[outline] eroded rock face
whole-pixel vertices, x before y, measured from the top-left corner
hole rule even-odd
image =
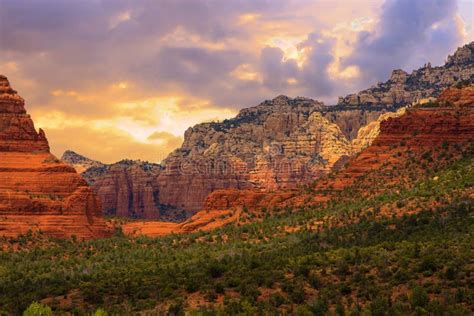
[[[168,221],[178,221],[182,220],[186,217],[182,210],[160,203],[159,196],[160,189],[157,178],[161,170],[160,165],[139,161],[125,160],[114,164],[106,166],[106,170],[103,175],[95,177],[92,187],[101,199],[103,205],[103,209],[106,214],[122,217],[126,217],[150,219],[158,219]],[[89,169],[85,174],[90,173],[94,171]]]
[[[49,147],[44,131],[36,132],[33,122],[24,107],[24,101],[11,87],[6,77],[0,75],[0,236],[14,236],[32,231],[41,231],[48,235],[56,237],[68,237],[74,235],[80,238],[89,238],[107,236],[108,232],[104,221],[101,216],[101,208],[100,203],[87,184],[76,172],[73,168],[61,162],[49,152]]]
[[[429,64],[409,74],[402,70],[394,70],[389,80],[384,83],[379,83],[374,87],[340,98],[339,105],[353,106],[370,105],[382,105],[401,106],[416,103],[428,98],[439,96],[442,91],[459,82],[474,79],[474,42],[459,48],[453,55],[448,57],[445,65],[438,67],[433,67]]]
[[[380,117],[379,121],[359,131],[360,136],[369,135],[375,130],[379,130],[377,136],[364,146],[359,154],[351,158],[343,169],[331,175],[320,180],[314,187],[312,193],[301,190],[268,192],[261,192],[254,190],[222,190],[216,191],[209,195],[205,204],[205,209],[214,211],[221,210],[227,211],[232,210],[237,211],[246,208],[254,210],[289,206],[294,207],[323,203],[329,201],[335,192],[354,185],[357,181],[361,181],[357,187],[352,187],[353,194],[369,194],[378,190],[382,187],[387,189],[410,181],[411,173],[416,174],[415,166],[406,166],[410,160],[424,160],[423,163],[430,163],[430,158],[440,163],[444,154],[454,160],[459,159],[460,151],[471,151],[474,140],[474,86],[470,85],[461,89],[451,88],[443,92],[435,104],[425,107],[421,106],[413,108],[403,109],[395,113],[388,113]],[[406,170],[400,173],[390,172],[396,169]],[[462,105],[455,103],[462,99]]]
[[[334,168],[340,167],[354,152],[351,140],[362,126],[377,119],[381,113],[385,113],[388,109],[354,109],[327,107],[317,101],[305,98],[289,98],[285,96],[280,96],[272,100],[266,101],[257,106],[242,110],[237,117],[218,123],[209,123],[199,124],[186,130],[183,146],[171,153],[162,166],[138,162],[126,161],[111,165],[102,164],[71,152],[66,153],[62,160],[75,167],[92,187],[101,199],[105,214],[138,218],[178,221],[190,216],[196,211],[201,209],[208,194],[216,190],[230,188],[268,190],[290,189],[314,181]]]
[[[382,114],[393,111],[395,109],[386,107],[361,109],[335,106],[333,107],[327,107],[323,113],[323,116],[331,122],[336,124],[340,129],[348,140],[352,141],[357,137],[360,129],[370,123],[377,120]]]
[[[12,89],[6,77],[0,74],[0,151],[5,152],[7,151],[12,152],[49,152],[49,146],[44,133],[41,129],[37,133],[30,117],[26,112],[24,105],[24,100],[18,95],[16,91]]]
[[[280,96],[270,101],[266,101],[257,106],[242,110],[236,118],[219,123],[203,123],[187,130],[183,146],[171,154],[163,163],[164,169],[158,178],[160,190],[160,202],[193,211],[201,209],[207,195],[215,190],[228,188],[269,190],[270,189],[293,188],[315,179],[328,172],[341,157],[352,155],[351,145],[337,125],[329,122],[321,113],[324,104],[313,100],[304,98],[291,99],[285,96]]]
[[[357,137],[352,141],[353,148],[354,152],[359,152],[371,145],[374,140],[379,136],[380,132],[380,127],[382,122],[390,118],[400,117],[398,116],[404,115],[407,109],[406,108],[402,108],[395,112],[388,112],[379,116],[378,119],[371,122],[359,129]]]
[[[180,209],[174,208],[171,206],[160,204],[159,197],[159,188],[157,178],[162,169],[160,165],[141,161],[125,160],[112,164],[105,164],[95,161],[71,151],[66,151],[63,156],[62,160],[76,169],[89,184],[100,199],[104,214],[121,217],[126,217],[146,219],[157,219],[171,221],[178,221],[183,220],[187,215]]]

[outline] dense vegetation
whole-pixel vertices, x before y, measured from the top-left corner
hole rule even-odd
[[[471,315],[474,311],[473,237],[474,227],[472,189],[474,182],[473,159],[468,156],[418,183],[409,189],[385,192],[366,198],[343,199],[326,207],[286,208],[246,225],[232,225],[211,232],[169,236],[161,238],[127,238],[119,230],[113,238],[89,241],[55,240],[32,234],[14,240],[3,239],[0,243],[4,251],[0,253],[0,309],[5,313],[21,314],[34,301],[41,301],[57,312],[70,311],[79,314],[86,314],[101,308],[112,314],[128,314],[138,311],[162,312],[179,315],[185,310],[199,315],[228,314],[271,314],[324,315],[328,313],[338,315]],[[423,210],[398,216],[386,216],[381,210],[388,206],[401,208],[411,201],[417,201]]]

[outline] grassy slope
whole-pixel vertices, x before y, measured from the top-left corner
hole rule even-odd
[[[159,309],[172,311],[213,309],[228,313],[308,313],[369,310],[375,315],[390,312],[401,314],[446,311],[468,314],[474,312],[473,237],[474,227],[472,189],[474,182],[473,157],[467,157],[436,173],[437,181],[430,177],[417,183],[414,188],[380,194],[370,198],[344,199],[323,209],[315,207],[299,210],[286,209],[259,222],[241,226],[228,226],[212,232],[152,239],[143,237],[131,239],[118,235],[114,238],[84,242],[52,240],[37,236],[25,236],[16,240],[3,240],[1,244],[5,250],[0,256],[0,311],[19,313],[35,300],[58,296],[57,300],[47,301],[58,310],[88,311],[102,306],[111,311],[130,311]],[[423,211],[402,217],[386,216],[386,206],[402,208],[414,200]],[[185,302],[181,299],[189,294],[192,298]],[[58,297],[69,294],[68,300]],[[66,304],[59,308],[60,301]]]

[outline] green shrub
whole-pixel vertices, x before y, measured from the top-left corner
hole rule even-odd
[[[52,311],[50,307],[39,303],[38,302],[34,302],[23,312],[23,316],[51,316],[53,315]]]
[[[428,305],[429,301],[429,297],[427,293],[424,288],[420,286],[416,286],[412,291],[411,298],[411,303],[413,308],[420,307],[424,307]]]

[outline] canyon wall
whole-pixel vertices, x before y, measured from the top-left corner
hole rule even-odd
[[[159,167],[149,169],[140,167],[141,161],[125,165],[118,163],[114,167],[102,165],[89,168],[82,174],[102,199],[105,214],[143,218],[180,220],[203,208],[206,197],[215,190],[232,188],[265,191],[297,188],[315,181],[331,171],[341,168],[351,156],[370,145],[380,132],[380,123],[386,119],[400,116],[404,111],[396,112],[404,106],[414,104],[427,104],[447,86],[472,80],[474,74],[474,42],[457,50],[442,67],[425,66],[415,71],[410,75],[401,70],[395,70],[387,82],[341,99],[337,106],[326,106],[315,100],[300,97],[292,98],[281,96],[252,107],[244,109],[234,118],[220,122],[199,124],[186,130],[183,145],[168,156]]]
[[[283,190],[272,192],[262,192],[254,190],[239,190],[231,189],[214,191],[206,199],[205,210],[214,212],[219,211],[236,213],[243,209],[259,212],[264,209],[317,205],[329,201],[336,193],[350,187],[349,199],[357,195],[377,194],[381,189],[399,191],[399,186],[408,185],[426,176],[426,169],[431,171],[453,162],[463,156],[472,157],[474,153],[474,84],[461,88],[451,88],[442,93],[438,100],[429,105],[415,107],[389,114],[384,118],[380,118],[377,136],[359,153],[350,159],[344,168],[322,178],[309,189],[299,190]],[[367,134],[361,130],[360,134]]]

